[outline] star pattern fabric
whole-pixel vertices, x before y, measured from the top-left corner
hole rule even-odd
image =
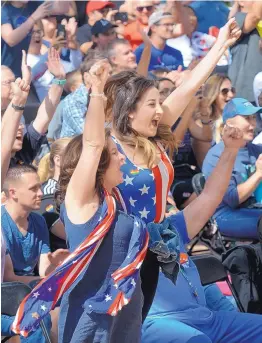
[[[124,182],[117,187],[116,196],[118,200],[126,211],[135,215],[147,223],[152,222],[161,222],[164,218],[166,210],[166,203],[168,192],[173,181],[174,175],[174,169],[161,144],[158,143],[158,147],[161,153],[161,159],[158,165],[151,170],[146,168],[142,168],[135,165],[126,156],[126,161],[121,169],[124,175]],[[115,137],[113,138],[120,152],[125,154]]]
[[[74,284],[75,286],[80,279],[83,273],[87,272],[89,265],[94,255],[99,252],[99,247],[110,229],[116,213],[116,203],[114,198],[105,191],[105,200],[103,204],[101,218],[98,222],[96,227],[80,245],[65,259],[63,263],[37,285],[29,295],[22,301],[17,312],[12,328],[14,332],[23,336],[27,337],[30,331],[35,331],[38,327],[40,322],[50,311],[56,307],[64,293]],[[130,301],[135,288],[136,282],[139,277],[139,270],[146,255],[149,240],[149,236],[144,222],[138,218],[134,218],[133,225],[134,225],[125,258],[119,268],[112,273],[105,289],[95,292],[93,296],[85,301],[90,312],[108,314],[114,317]]]

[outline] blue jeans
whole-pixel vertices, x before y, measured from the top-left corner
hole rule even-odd
[[[151,316],[149,315],[143,325],[142,332],[142,343],[217,343],[261,343],[262,331],[262,316],[253,314],[239,313],[226,297],[224,297],[217,285],[213,284],[204,287],[207,306],[212,311],[212,316],[205,318],[201,318],[190,316],[190,319],[185,316],[179,322],[175,313],[167,313]]]
[[[228,209],[224,210],[222,213],[215,216],[220,232],[224,235],[239,238],[245,238],[258,239],[258,222],[262,214],[262,209],[250,209],[244,208],[242,209],[238,209],[234,210]]]
[[[11,326],[15,318],[16,317],[12,317],[2,314],[1,317],[1,335],[4,336],[15,336],[15,333],[11,331]],[[42,332],[41,328],[39,328],[34,332],[30,333],[28,337],[27,338],[20,336],[20,339],[21,343],[46,343],[46,341],[42,333]],[[51,321],[51,317],[48,315],[44,320],[45,325],[48,333],[50,333],[52,325]]]
[[[211,285],[204,286],[204,289],[207,307],[211,310],[216,311],[222,310],[223,311],[237,311],[237,307],[233,305],[231,301],[227,297],[223,295],[219,288],[216,284],[209,284]]]
[[[196,318],[194,322],[178,321],[173,313],[153,318],[148,317],[144,323],[142,335],[142,343],[218,343],[261,343],[262,331],[262,315],[250,314],[228,311],[217,311],[208,319],[201,320],[201,318]]]

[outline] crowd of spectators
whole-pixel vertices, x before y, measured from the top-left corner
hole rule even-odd
[[[164,207],[164,217],[180,214],[174,222],[178,225],[181,267],[175,285],[161,270],[155,293],[150,288],[150,267],[146,272],[141,269],[142,289],[148,309],[143,308],[143,322],[139,316],[134,331],[141,325],[141,343],[169,342],[194,343],[214,343],[261,342],[262,315],[240,314],[231,298],[225,298],[216,284],[203,288],[197,271],[185,248],[211,216],[220,233],[236,240],[257,241],[262,235],[262,1],[162,1],[158,0],[94,1],[7,1],[1,4],[1,112],[2,116],[1,159],[2,210],[1,215],[1,281],[29,283],[39,279],[43,280],[61,265],[82,241],[72,235],[72,228],[82,230],[81,214],[73,226],[62,197],[64,180],[68,178],[66,195],[75,210],[79,204],[74,197],[82,197],[86,184],[85,168],[89,163],[89,156],[83,157],[82,149],[90,154],[90,160],[102,175],[99,180],[108,177],[107,168],[117,178],[116,169],[110,169],[109,159],[101,166],[95,165],[92,149],[88,150],[85,144],[96,147],[97,131],[104,135],[95,120],[103,113],[105,132],[113,132],[123,172],[122,187],[135,184],[137,175],[152,172],[143,179],[142,189],[137,186],[137,193],[129,193],[119,185],[120,193],[126,193],[122,200],[118,193],[117,199],[128,213],[136,215],[135,208],[144,194],[155,206],[157,193],[151,194],[153,186],[147,186],[146,177],[156,178],[155,168],[168,159],[157,141],[150,138],[159,136],[170,154],[172,143],[175,147],[171,157],[175,180],[160,185],[164,193],[160,207]],[[52,342],[104,342],[121,343],[105,335],[107,322],[100,335],[96,333],[88,340],[84,340],[85,335],[73,333],[69,323],[57,324],[66,313],[62,311],[59,319],[59,307],[53,308],[44,320]],[[12,317],[1,314],[2,336],[13,336],[9,342],[46,342],[40,328],[26,337],[16,336]],[[208,188],[203,198],[211,209],[203,207],[198,218],[193,209],[197,196],[192,186],[192,178],[200,172],[204,173]],[[155,221],[146,204],[141,202],[140,217],[146,224]],[[132,149],[143,151],[145,145],[144,156],[149,156],[149,164],[141,162]],[[150,126],[154,136],[147,135],[147,120],[153,112]],[[102,110],[94,101],[107,98]],[[82,163],[77,182],[74,172],[79,167],[78,160]],[[115,328],[129,318],[125,312]],[[211,233],[207,233],[208,244],[214,248]],[[97,158],[101,165],[105,153],[104,149]],[[73,320],[72,327],[77,328],[76,320],[85,323],[80,317]],[[224,150],[233,165],[227,165]],[[146,299],[147,293],[153,292],[152,300]],[[149,279],[144,287],[143,272]],[[79,187],[79,191],[72,192],[72,185]],[[135,332],[128,342],[135,343]],[[111,337],[124,337],[116,332]],[[91,202],[90,207],[97,208],[95,202]],[[192,230],[193,217],[197,222]],[[180,219],[184,213],[186,224]],[[160,120],[167,114],[165,123]],[[159,165],[154,164],[154,159],[158,159]],[[127,172],[130,163],[133,169]]]

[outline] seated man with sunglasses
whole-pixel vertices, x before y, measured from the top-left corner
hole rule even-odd
[[[148,24],[149,31],[148,34],[152,43],[151,57],[149,67],[149,71],[164,67],[170,70],[177,70],[179,66],[184,67],[183,57],[180,51],[167,45],[166,42],[169,39],[173,37],[173,30],[175,23],[175,19],[171,13],[162,11],[157,11],[150,16]],[[138,64],[144,49],[144,44],[141,44],[135,51]]]
[[[135,9],[135,13],[136,19],[135,21],[126,25],[124,31],[124,39],[128,40],[130,43],[133,50],[134,50],[140,45],[143,43],[143,39],[141,34],[138,30],[138,26],[142,29],[146,31],[147,31],[148,27],[148,20],[151,14],[153,14],[153,13],[155,9],[153,1],[137,0],[139,1],[136,1]]]
[[[233,170],[230,183],[222,202],[218,207],[213,217],[216,221],[220,232],[224,235],[239,238],[245,238],[256,239],[258,236],[257,226],[262,211],[258,203],[258,189],[262,182],[262,145],[256,145],[252,143],[256,126],[256,113],[262,110],[262,107],[254,107],[248,100],[241,98],[234,98],[226,104],[223,113],[223,124],[235,127],[239,129],[243,132],[243,137],[246,144],[239,150]],[[202,171],[207,179],[210,176],[218,161],[224,147],[223,141],[211,148],[205,158]],[[218,179],[221,176],[217,175]]]

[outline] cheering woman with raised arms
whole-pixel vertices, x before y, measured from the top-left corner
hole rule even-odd
[[[69,247],[71,254],[56,271],[38,285],[20,307],[14,325],[14,331],[27,336],[28,331],[35,329],[44,312],[50,311],[61,298],[59,325],[59,343],[71,343],[114,343],[118,342],[133,343],[140,342],[141,329],[142,295],[139,268],[146,254],[149,238],[145,226],[140,219],[130,216],[119,210],[117,205],[112,195],[113,188],[124,180],[120,169],[126,159],[118,150],[110,135],[109,131],[104,131],[105,116],[104,111],[104,98],[103,91],[110,67],[107,61],[100,61],[92,67],[89,73],[85,75],[86,79],[91,85],[90,103],[87,112],[83,135],[75,137],[67,146],[61,168],[60,181],[61,218],[64,223]],[[32,312],[34,318],[30,317]]]
[[[153,222],[160,223],[165,217],[167,195],[173,180],[174,174],[172,165],[165,151],[168,149],[171,157],[176,143],[171,128],[189,103],[196,92],[209,76],[220,58],[228,48],[237,40],[241,33],[234,19],[232,19],[220,30],[219,37],[211,50],[207,55],[191,72],[189,79],[185,81],[166,99],[161,107],[159,101],[159,93],[153,81],[142,77],[133,72],[123,72],[111,77],[106,84],[105,93],[108,98],[107,115],[112,116],[113,124],[113,135],[117,144],[119,151],[126,156],[126,162],[121,169],[124,173],[124,182],[118,186],[117,197],[127,211],[138,216],[147,223]],[[155,255],[149,252],[145,260],[141,270],[142,288],[144,296],[143,319],[145,318],[151,305],[156,288],[159,270],[159,266]],[[189,233],[192,238],[209,217],[204,215],[196,224],[194,233]],[[206,211],[207,216],[211,211]]]

